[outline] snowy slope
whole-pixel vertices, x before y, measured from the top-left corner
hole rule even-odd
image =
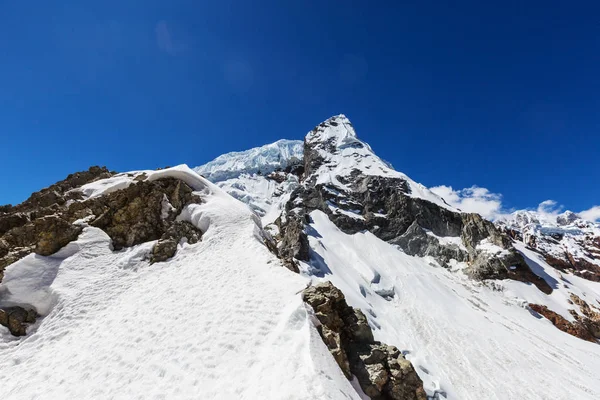
[[[184,244],[171,261],[149,265],[145,259],[153,243],[147,243],[117,252],[111,250],[109,237],[97,228],[86,227],[80,238],[51,257],[30,255],[8,267],[0,291],[12,294],[10,299],[35,305],[43,316],[22,340],[13,338],[0,326],[0,368],[3,378],[1,389],[3,399],[22,399],[111,398],[115,399],[186,398],[250,399],[263,398],[307,399],[322,398],[342,399],[359,397],[333,360],[308,317],[298,292],[306,286],[306,279],[286,270],[263,244],[258,219],[245,206],[185,166],[160,171],[138,171],[85,185],[84,190],[89,197],[129,185],[140,172],[149,175],[148,179],[175,177],[185,180],[202,197],[203,203],[189,205],[180,217],[190,221],[204,232],[203,240],[195,245]]]
[[[366,143],[360,140],[345,115],[328,119],[306,135],[306,142],[282,140],[259,148],[224,155],[193,171],[185,165],[158,171],[132,171],[81,186],[84,198],[96,198],[128,187],[144,174],[148,181],[169,177],[180,179],[193,188],[202,201],[186,206],[178,218],[190,222],[204,233],[199,244],[180,243],[177,253],[170,260],[150,265],[147,260],[155,241],[113,252],[110,239],[102,230],[86,225],[80,237],[49,258],[32,254],[9,266],[0,287],[0,305],[32,305],[43,316],[19,339],[0,326],[0,372],[4,378],[0,388],[3,399],[63,398],[166,399],[361,399],[363,395],[355,382],[348,382],[323,342],[299,294],[308,284],[330,279],[342,291],[349,304],[364,311],[376,339],[399,348],[414,365],[430,399],[476,400],[539,399],[600,399],[600,347],[559,330],[527,305],[532,303],[546,306],[573,323],[583,310],[571,301],[574,295],[593,306],[600,304],[600,283],[576,275],[579,271],[559,269],[547,262],[547,253],[576,244],[582,260],[596,261],[582,237],[592,240],[599,235],[598,227],[567,214],[555,219],[524,212],[499,224],[515,232],[516,246],[533,272],[544,279],[553,290],[548,295],[527,283],[511,280],[474,281],[464,274],[468,262],[451,261],[447,269],[430,257],[411,256],[363,228],[348,235],[336,225],[328,206],[355,219],[366,218],[344,202],[365,177],[397,178],[407,184],[407,196],[427,200],[438,210],[459,212],[430,191],[381,160]],[[262,228],[284,214],[291,215],[305,198],[290,195],[310,186],[318,185],[332,197],[307,199],[325,204],[301,219],[308,242],[307,259],[298,262],[300,274],[291,273],[264,245],[267,235]],[[427,229],[424,235],[466,251],[461,236],[440,236]],[[476,246],[490,252],[507,251],[485,239]],[[300,163],[307,168],[304,174],[285,170]],[[388,218],[374,209],[375,218]],[[271,224],[275,238],[280,228]],[[339,205],[326,201],[337,197]],[[539,247],[531,247],[531,236]]]
[[[476,282],[462,274],[467,263],[454,262],[451,269],[441,269],[433,259],[410,256],[366,231],[350,235],[343,232],[321,211],[313,211],[307,229],[310,245],[310,262],[300,262],[301,274],[315,281],[330,280],[343,291],[351,305],[362,309],[367,316],[377,339],[403,349],[424,382],[428,395],[438,399],[595,399],[600,397],[600,378],[595,372],[600,366],[600,349],[597,344],[584,341],[559,330],[547,320],[528,309],[528,303],[543,304],[569,321],[575,320],[571,312],[580,312],[570,299],[572,293],[592,304],[597,304],[600,297],[600,284],[557,270],[545,262],[544,257],[520,244],[516,245],[533,271],[545,279],[554,291],[548,296],[532,285],[511,280]],[[340,115],[324,122],[307,135],[306,143],[317,150],[314,170],[308,170],[303,179],[332,190],[351,192],[356,170],[362,175],[399,178],[407,182],[411,196],[426,200],[451,211],[458,211],[445,203],[442,199],[377,157],[369,146],[358,138],[346,116]],[[264,198],[270,193],[253,185],[239,185],[236,197]],[[450,237],[442,239],[461,245],[460,238]],[[338,209],[356,218],[362,217],[349,210]],[[243,176],[235,178],[239,182],[249,180]],[[227,190],[231,193],[236,188],[231,185]]]
[[[330,280],[344,292],[350,304],[363,310],[373,328],[376,339],[398,346],[415,366],[429,395],[450,399],[596,399],[600,393],[600,377],[596,372],[600,366],[600,346],[576,338],[560,331],[546,320],[534,317],[526,307],[528,302],[541,303],[567,314],[569,292],[574,291],[592,301],[600,298],[600,284],[569,276],[569,289],[558,285],[551,295],[545,295],[533,286],[513,281],[494,281],[484,284],[473,282],[459,273],[436,267],[426,259],[409,256],[368,232],[349,235],[342,232],[319,210],[311,214],[309,236],[312,252],[310,265],[304,263],[304,273],[318,280]],[[561,282],[560,274],[526,249],[522,248],[532,266],[545,272],[548,280],[555,283]]]

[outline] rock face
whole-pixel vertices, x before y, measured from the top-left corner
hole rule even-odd
[[[395,171],[373,153],[367,144],[357,139],[351,124],[344,116],[338,116],[325,121],[307,135],[304,146],[304,173],[302,185],[293,191],[285,207],[284,222],[279,228],[284,241],[280,244],[280,250],[295,258],[303,240],[297,221],[306,221],[309,213],[317,209],[326,213],[331,221],[345,233],[352,234],[367,230],[384,240],[399,247],[409,255],[433,257],[442,267],[449,267],[452,260],[468,263],[468,268],[464,271],[474,279],[514,279],[535,284],[542,292],[549,293],[553,290],[544,280],[533,273],[521,255],[513,248],[511,238],[500,230],[492,223],[475,214],[461,213],[445,204],[443,200],[402,174]]]
[[[8,205],[0,207],[0,283],[2,279],[5,267],[34,251],[41,255],[50,255],[71,241],[77,238],[82,228],[70,224],[74,222],[65,216],[71,201],[81,199],[81,193],[74,189],[82,185],[96,180],[110,177],[113,174],[104,167],[92,167],[87,171],[71,174],[67,178],[31,195],[27,200],[20,204],[15,206]]]
[[[157,242],[152,251],[151,262],[162,262],[174,256],[176,252],[178,244],[185,239],[190,245],[200,241],[202,234],[198,229],[188,222],[184,221],[177,221],[168,227],[166,231]]]
[[[581,314],[579,314],[574,310],[570,310],[571,313],[576,320],[587,329],[588,332],[596,339],[600,339],[600,309],[599,309],[593,305],[590,305],[585,301],[575,294],[571,293],[570,298],[573,304],[577,305],[579,307]]]
[[[80,203],[96,217],[89,224],[102,229],[111,237],[115,250],[153,240],[160,239],[174,222],[184,206],[192,202],[201,202],[192,194],[193,190],[182,181],[172,178],[166,178],[149,182],[142,180],[124,189]]]
[[[559,314],[549,309],[546,305],[532,304],[530,302],[529,306],[533,311],[541,315],[550,321],[558,329],[571,335],[590,342],[596,342],[596,338],[585,325],[585,324],[579,321],[571,322],[567,320]]]
[[[399,350],[393,346],[389,346],[374,340],[373,335],[366,318],[362,312],[347,305],[343,293],[329,282],[325,282],[308,288],[303,292],[304,301],[311,306],[320,324],[318,328],[320,335],[343,372],[349,380],[355,375],[362,389],[371,399],[418,400],[425,400],[426,396],[421,379],[417,375],[411,363],[405,359]]]
[[[70,242],[76,239],[83,229],[80,224],[72,224],[78,220],[86,219],[90,225],[102,229],[111,237],[113,248],[117,250],[153,240],[159,240],[152,253],[152,262],[163,261],[173,256],[181,240],[185,238],[190,244],[200,240],[202,233],[192,225],[175,219],[186,205],[200,200],[186,183],[172,177],[147,182],[144,174],[138,175],[128,187],[94,198],[84,199],[79,189],[81,185],[112,176],[106,168],[92,167],[89,170],[70,175],[66,179],[36,193],[23,203],[16,206],[3,206],[0,212],[0,282],[5,267],[33,252],[45,256],[51,255]]]
[[[7,307],[0,309],[0,325],[7,327],[13,336],[26,336],[26,329],[28,324],[35,322],[37,314],[32,308],[27,310],[21,307],[15,306],[13,307]]]

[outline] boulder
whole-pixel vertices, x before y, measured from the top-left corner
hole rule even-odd
[[[37,238],[37,242],[35,248],[36,253],[44,256],[48,256],[56,252],[64,246],[72,241],[77,239],[82,230],[82,227],[71,224],[65,220],[57,216],[49,216],[38,219],[34,221],[34,233]]]
[[[37,315],[36,311],[32,309],[27,309],[17,306],[0,308],[0,325],[7,327],[13,336],[26,336],[26,329],[28,324],[35,322]]]

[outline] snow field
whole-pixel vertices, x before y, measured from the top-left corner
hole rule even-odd
[[[291,273],[263,246],[259,219],[245,206],[202,178],[182,167],[161,171],[160,176],[184,176],[203,198],[203,204],[189,206],[181,216],[205,230],[204,240],[194,245],[183,244],[171,261],[150,265],[144,259],[154,243],[147,243],[117,252],[112,252],[108,236],[98,228],[86,227],[79,239],[52,257],[31,255],[7,268],[7,280],[0,287],[19,296],[16,300],[47,306],[45,318],[40,319],[24,339],[12,338],[2,326],[0,340],[3,399],[67,398],[146,399],[238,399],[271,398],[304,399],[324,398],[337,399],[358,398],[358,394],[344,377],[312,325],[299,293],[306,285],[307,279]],[[19,277],[35,279],[32,270],[44,270],[48,276],[38,285],[25,285]],[[92,196],[113,188],[114,181],[90,184]],[[48,298],[40,299],[40,293],[48,293]]]

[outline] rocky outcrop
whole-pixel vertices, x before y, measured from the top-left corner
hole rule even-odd
[[[415,400],[425,400],[426,396],[422,382],[410,362],[406,360],[397,348],[375,341],[370,327],[365,316],[362,312],[347,305],[343,293],[329,282],[325,282],[305,289],[303,293],[304,301],[313,309],[315,317],[319,320],[318,330],[324,342],[345,375],[349,379],[355,376],[365,394],[374,399]]]
[[[447,267],[452,259],[459,261],[468,261],[469,255],[467,251],[456,244],[442,245],[434,236],[427,234],[426,230],[419,225],[415,220],[404,233],[390,242],[401,247],[407,254],[420,257],[431,256],[435,258],[442,266]]]
[[[79,205],[96,217],[90,221],[90,225],[103,229],[111,238],[115,250],[153,240],[160,239],[165,234],[185,205],[191,202],[200,202],[188,185],[180,180],[172,178],[166,178],[149,182],[145,181],[140,181],[126,188],[84,202]]]
[[[307,236],[304,230],[304,222],[299,217],[292,216],[284,223],[279,220],[279,226],[284,229],[281,230],[282,234],[279,246],[279,256],[286,259],[294,258],[299,260],[308,261],[309,259],[309,245]]]
[[[283,219],[291,222],[280,224],[281,235],[285,240],[279,247],[294,257],[304,240],[297,235],[304,230],[298,223],[303,223],[311,211],[318,210],[324,212],[337,227],[346,233],[351,234],[367,230],[384,240],[399,247],[408,254],[421,257],[431,256],[443,267],[449,267],[451,260],[467,263],[466,273],[473,279],[513,279],[532,283],[545,293],[549,293],[553,290],[544,280],[533,273],[521,255],[513,248],[511,238],[478,214],[460,213],[412,194],[409,181],[391,170],[369,150],[367,145],[355,138],[349,122],[344,116],[332,118],[319,125],[307,135],[304,148],[304,180],[301,186],[292,192],[285,208]],[[340,154],[344,151],[357,160],[357,166],[364,157],[373,160],[361,168],[339,170]],[[484,251],[478,247],[484,240],[501,250],[497,252]],[[336,131],[341,124],[347,126],[346,131]],[[331,179],[320,179],[322,175],[328,176],[335,174]],[[373,174],[364,171],[373,170]]]
[[[158,240],[151,257],[153,262],[163,261],[173,256],[179,243],[185,238],[190,244],[200,240],[202,233],[189,223],[175,220],[187,204],[201,202],[185,182],[174,178],[166,178],[149,181],[144,173],[133,178],[134,183],[123,189],[84,200],[79,188],[84,184],[100,179],[106,178],[112,175],[106,168],[92,167],[87,171],[76,173],[42,191],[35,193],[26,201],[16,206],[3,206],[0,212],[0,281],[2,280],[5,267],[33,252],[45,256],[51,255],[70,242],[76,239],[82,230],[82,225],[73,223],[84,218],[90,225],[104,230],[112,240],[113,249],[117,250],[153,240]]]
[[[27,309],[17,306],[9,307],[0,308],[0,325],[7,327],[13,336],[25,336],[28,324],[34,323],[38,314],[32,309]]]
[[[184,221],[177,221],[168,227],[165,233],[161,237],[153,248],[150,261],[153,263],[165,261],[174,256],[178,247],[179,243],[183,240],[190,244],[193,244],[199,242],[202,236],[202,232],[188,222]]]
[[[572,293],[570,295],[570,299],[572,303],[578,306],[582,315],[579,314],[573,310],[570,311],[573,317],[587,329],[594,338],[600,339],[600,309],[594,306],[589,304],[578,296]]]
[[[585,324],[579,321],[573,322],[569,321],[559,314],[551,310],[545,305],[534,304],[530,303],[529,305],[530,309],[549,320],[556,328],[571,335],[590,342],[596,342],[596,338],[585,325]]]
[[[81,193],[74,189],[84,184],[109,177],[113,174],[104,167],[91,167],[89,170],[72,174],[65,179],[42,190],[33,194],[21,204],[14,206],[8,205],[0,207],[0,282],[2,281],[4,268],[9,265],[32,252],[46,256],[52,254],[71,241],[77,238],[81,230],[80,227],[72,225],[73,219],[66,215],[73,200],[81,198]]]

